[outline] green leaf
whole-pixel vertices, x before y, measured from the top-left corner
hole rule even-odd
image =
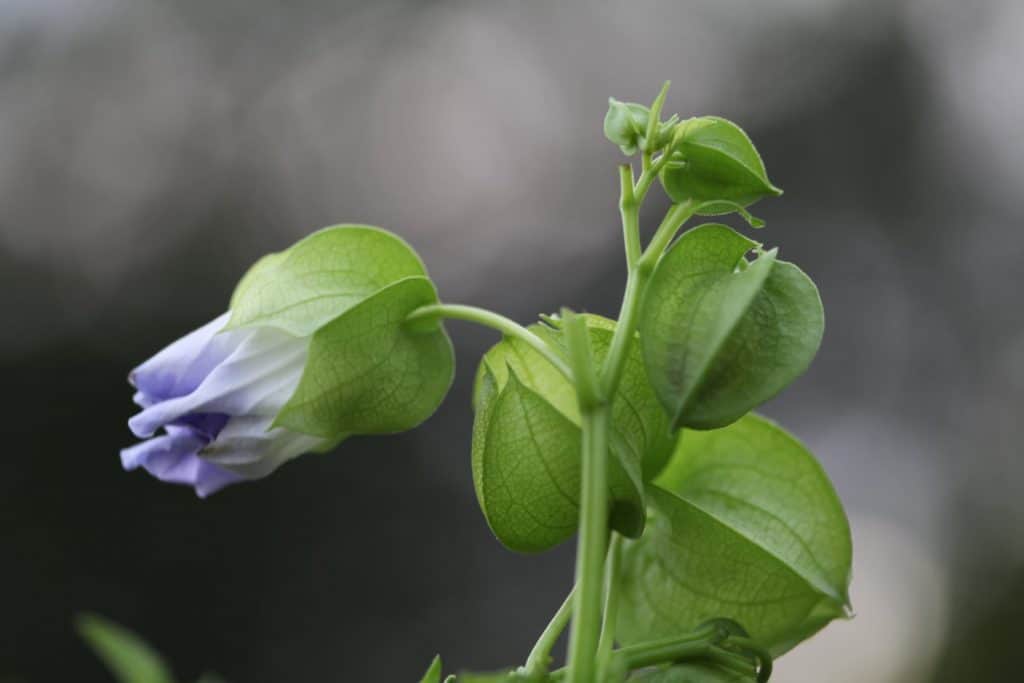
[[[454,360],[451,342],[439,322],[410,324],[404,320],[415,308],[437,302],[437,295],[430,281],[422,277],[410,277],[388,286],[354,306],[315,332],[311,340],[307,363],[296,391],[277,416],[274,425],[328,439],[339,439],[345,435],[393,433],[410,429],[427,419],[437,408],[450,388],[454,371]]]
[[[536,351],[516,339],[504,339],[486,354],[478,370],[474,393],[473,476],[479,503],[495,535],[509,548],[524,552],[540,552],[570,537],[577,530],[580,477],[580,422],[573,386]],[[642,494],[644,474],[655,475],[671,450],[672,441],[665,417],[646,379],[637,344],[633,345],[624,372],[624,378],[612,406],[610,489],[612,501],[611,526],[632,537],[642,532],[644,516]],[[615,322],[589,315],[584,317],[596,359],[602,363],[610,344]],[[560,353],[565,351],[560,331],[543,324],[530,327]]]
[[[667,668],[639,673],[629,678],[629,683],[755,683],[757,675],[748,675],[723,669],[711,663],[703,662],[691,662],[693,663],[679,664]]]
[[[821,467],[802,445],[774,423],[752,414],[726,428],[707,432],[687,432],[665,470],[648,492],[654,513],[642,538],[623,545],[618,638],[625,644],[682,636],[713,617],[734,619],[774,655],[780,655],[833,620],[847,614],[852,550],[849,526],[836,493]]]
[[[419,683],[441,683],[442,665],[440,655],[436,655],[431,664]]]
[[[80,635],[112,672],[120,683],[173,683],[173,676],[161,656],[134,633],[107,619],[95,614],[82,614],[77,617],[76,626]]]
[[[677,140],[672,158],[660,174],[660,179],[667,194],[677,203],[692,200],[711,203],[701,207],[700,212],[707,216],[735,211],[734,203],[745,207],[766,196],[779,196],[782,192],[768,181],[764,164],[749,137],[735,124],[722,118],[709,116],[689,119],[678,123]]]
[[[744,259],[747,252],[759,245],[725,226],[710,223],[684,233],[659,262],[644,297],[639,322],[643,356],[652,386],[675,427],[710,429],[727,425],[778,393],[807,369],[818,349],[824,330],[824,318],[820,297],[812,281],[795,265],[775,259],[775,250],[760,253],[752,263]]]
[[[376,227],[360,225],[340,225],[321,230],[301,240],[285,251],[265,256],[250,268],[236,288],[231,301],[232,315],[227,327],[234,328],[257,324],[276,326],[296,336],[308,336],[325,324],[387,286],[408,277],[426,277],[426,271],[416,252],[396,235]]]

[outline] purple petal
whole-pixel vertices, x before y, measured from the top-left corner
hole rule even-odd
[[[230,354],[234,346],[230,340],[218,334],[231,316],[228,312],[177,340],[137,367],[129,374],[129,382],[139,390],[137,402],[142,406],[189,393],[195,389],[212,370]]]
[[[204,460],[198,456],[198,451],[206,445],[207,440],[190,428],[169,426],[167,435],[158,436],[121,451],[122,466],[128,471],[141,467],[162,481],[193,486],[200,497],[205,497],[230,484],[242,481],[243,477]]]

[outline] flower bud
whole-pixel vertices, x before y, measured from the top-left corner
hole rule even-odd
[[[604,133],[607,139],[620,147],[624,154],[629,155],[635,154],[639,149],[641,140],[645,134],[648,123],[650,112],[648,108],[639,104],[621,102],[613,98],[609,98],[609,107],[604,122]]]
[[[451,344],[440,324],[411,326],[403,323],[411,310],[438,302],[436,294],[416,253],[392,234],[367,226],[341,226],[317,232],[285,251],[262,258],[240,281],[228,312],[178,340],[135,369],[129,376],[140,412],[128,422],[133,434],[146,440],[121,452],[124,469],[143,468],[163,481],[191,485],[202,498],[234,482],[260,478],[305,452],[328,450],[349,435],[403,431],[420,423],[434,411],[450,387],[453,369]]]

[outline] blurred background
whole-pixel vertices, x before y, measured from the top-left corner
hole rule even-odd
[[[119,467],[118,449],[133,442],[124,422],[133,411],[125,374],[161,346],[223,311],[236,279],[253,260],[327,224],[363,221],[395,230],[421,251],[446,300],[492,307],[524,322],[563,305],[615,316],[625,273],[616,205],[618,150],[601,136],[607,97],[648,102],[666,77],[673,80],[667,112],[726,115],[749,131],[786,196],[755,207],[769,225],[757,237],[803,267],[820,284],[829,322],[822,351],[806,377],[763,410],[803,437],[824,463],[850,513],[855,542],[854,621],[835,624],[777,664],[779,683],[1008,681],[1020,679],[1019,643],[1024,634],[1024,415],[1024,203],[1024,4],[1016,0],[708,0],[614,3],[329,2],[325,0],[0,0],[0,370],[4,387],[0,473],[0,681],[110,681],[73,632],[73,614],[93,609],[139,631],[170,659],[184,680],[215,669],[233,683],[416,680],[437,651],[456,669],[519,663],[571,584],[573,544],[535,558],[510,554],[492,538],[477,508],[469,470],[471,380],[478,355],[496,340],[486,331],[452,322],[460,370],[451,396],[430,422],[400,437],[351,440],[331,456],[306,456],[263,481],[226,490],[208,500]],[[657,192],[646,227],[666,206]]]

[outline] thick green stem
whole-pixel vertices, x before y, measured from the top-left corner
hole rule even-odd
[[[608,453],[608,406],[601,405],[581,414],[582,442],[582,487],[580,503],[580,525],[576,566],[576,599],[570,639],[568,663],[569,671],[568,680],[572,683],[594,683],[597,679],[597,663],[595,657],[600,635],[604,561],[608,532],[608,489],[607,485]]]
[[[568,365],[539,337],[526,328],[512,320],[501,315],[478,307],[450,304],[433,304],[418,308],[407,316],[406,321],[411,322],[436,318],[444,318],[457,319],[476,323],[496,330],[507,336],[521,340],[542,355],[562,374],[572,383],[573,375]]]
[[[573,610],[576,591],[574,587],[542,633],[529,655],[524,666],[524,673],[531,678],[538,678],[547,672],[550,664],[550,653],[558,639],[568,624]]]

